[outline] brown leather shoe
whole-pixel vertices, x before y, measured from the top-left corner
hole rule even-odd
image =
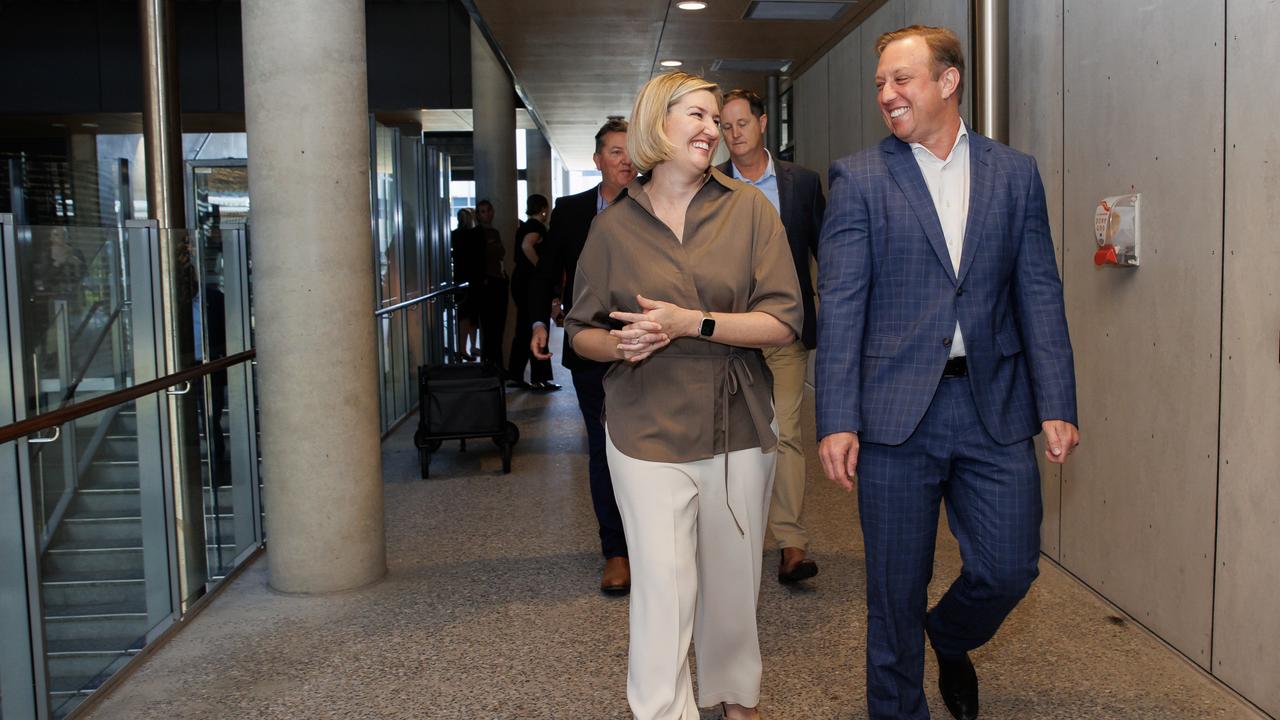
[[[630,589],[630,578],[629,559],[623,555],[607,558],[605,565],[600,588],[603,593],[610,595],[626,595]]]
[[[779,583],[792,584],[815,576],[818,572],[818,567],[814,561],[807,559],[805,551],[800,548],[788,547],[782,549],[778,572]]]

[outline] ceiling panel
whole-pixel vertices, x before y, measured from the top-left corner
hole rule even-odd
[[[629,116],[635,93],[653,74],[662,70],[657,64],[661,59],[680,59],[685,70],[705,75],[725,88],[744,87],[765,94],[766,72],[725,72],[712,69],[717,60],[789,59],[793,69],[831,46],[884,0],[859,0],[843,3],[847,7],[834,21],[743,20],[752,0],[709,0],[707,9],[693,12],[676,9],[674,0],[628,0],[624,2],[600,2],[596,0],[468,0],[474,15],[499,48],[532,111],[548,131],[550,141],[571,169],[592,169],[593,136],[609,115]]]

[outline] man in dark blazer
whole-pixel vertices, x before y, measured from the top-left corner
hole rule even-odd
[[[801,337],[791,345],[763,350],[773,378],[773,395],[778,431],[778,460],[768,518],[769,530],[780,547],[778,578],[782,583],[793,583],[817,575],[818,565],[807,557],[810,539],[802,521],[805,486],[805,462],[801,439],[801,408],[809,351],[816,346],[816,321],[810,263],[816,252],[826,204],[819,176],[811,170],[774,158],[763,145],[768,121],[762,98],[755,92],[736,89],[725,94],[721,117],[721,128],[732,159],[718,168],[725,174],[759,188],[768,197],[783,220],[801,289],[804,317]]]
[[[978,717],[978,683],[968,652],[988,642],[1037,577],[1042,506],[1033,436],[1043,430],[1048,460],[1062,464],[1078,442],[1073,358],[1042,185],[1034,159],[966,129],[959,113],[964,63],[959,41],[949,29],[914,26],[880,36],[876,80],[880,110],[894,136],[832,165],[829,208],[819,251],[820,316],[817,361],[817,422],[820,457],[829,478],[851,491],[855,470],[865,551],[868,612],[867,691],[871,719],[920,720],[930,717],[922,688],[926,635],[938,659],[940,695],[955,718]],[[936,606],[926,612],[940,502],[944,500],[963,560],[963,570]]]
[[[573,285],[578,259],[586,242],[591,224],[597,214],[615,200],[636,175],[625,150],[627,123],[620,118],[608,120],[596,135],[594,161],[602,176],[602,182],[591,190],[558,199],[552,214],[547,237],[542,246],[535,280],[530,283],[529,306],[536,309],[531,352],[539,359],[549,359],[547,327],[554,298],[562,298],[565,314],[569,311],[573,296]],[[588,436],[590,486],[605,563],[600,589],[607,594],[626,594],[630,587],[630,573],[622,521],[614,496],[606,456],[603,418],[604,396],[603,378],[610,365],[579,357],[567,341],[562,346],[563,364],[570,372]]]

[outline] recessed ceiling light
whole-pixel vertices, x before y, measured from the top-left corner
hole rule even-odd
[[[672,68],[682,66],[682,61],[678,60],[664,60],[660,62],[660,66]]]
[[[707,7],[707,3],[700,0],[683,0],[676,5],[679,9],[692,11],[705,9]]]

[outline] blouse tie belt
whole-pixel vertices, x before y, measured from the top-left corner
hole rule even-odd
[[[728,459],[730,444],[729,426],[730,422],[730,397],[736,395],[743,384],[750,386],[754,384],[754,378],[742,355],[731,351],[725,361],[725,377],[721,394],[724,425],[722,429],[723,445],[725,454],[724,471],[724,485],[726,506],[740,534],[745,537],[745,533],[730,501],[729,478],[729,464]],[[754,408],[750,408],[754,419]],[[750,392],[743,397],[750,398]]]
[[[754,376],[747,361],[748,355],[759,351],[727,347],[728,352],[723,355],[690,354],[684,353],[664,353],[664,357],[673,357],[718,360],[723,359],[725,371],[720,391],[723,419],[724,424],[719,433],[722,438],[725,456],[724,475],[726,505],[741,535],[745,536],[745,532],[730,500],[728,458],[730,443],[730,410],[731,398],[743,389],[754,385]],[[743,396],[747,404],[749,413],[762,447],[768,444],[767,440],[775,437],[771,423],[773,415],[772,407],[761,407],[754,393],[744,392]]]

